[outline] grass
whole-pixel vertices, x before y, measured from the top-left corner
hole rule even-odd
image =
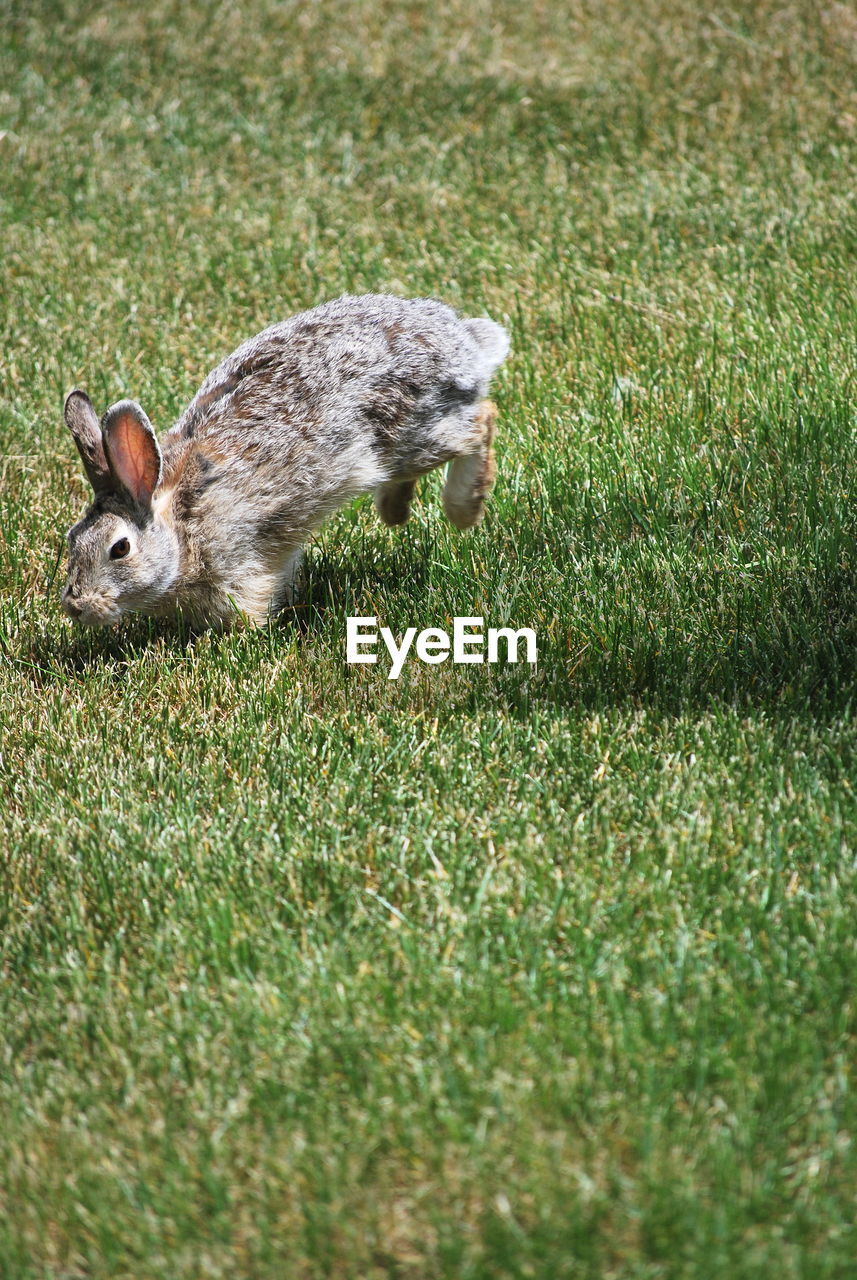
[[[0,880],[0,1274],[12,1280],[195,1280],[200,1277],[462,1280],[848,1277],[854,1274],[857,833],[855,416],[857,28],[849,6],[793,0],[717,4],[352,3],[127,6],[44,1],[4,13],[0,51],[0,241],[3,247],[0,538],[2,873]],[[514,353],[497,381],[499,481],[484,527],[459,537],[441,517],[435,478],[404,531],[385,530],[364,502],[332,519],[310,551],[307,600],[264,633],[197,637],[139,620],[102,634],[77,631],[59,612],[62,535],[85,503],[85,483],[60,416],[64,391],[83,384],[99,406],[130,394],[165,428],[221,355],[267,323],[347,289],[434,295],[509,324]],[[345,616],[372,613],[397,633],[471,614],[538,630],[538,667],[406,667],[400,679],[344,662]]]

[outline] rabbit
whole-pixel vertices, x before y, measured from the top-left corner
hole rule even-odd
[[[495,405],[486,398],[490,379],[510,350],[506,330],[489,319],[464,319],[439,300],[346,295],[275,324],[242,344],[209,374],[176,424],[159,439],[140,404],[127,399],[114,403],[99,420],[85,391],[72,390],[63,411],[95,495],[90,507],[69,532],[69,572],[61,603],[69,617],[89,625],[113,624],[130,611],[159,616],[181,613],[193,626],[226,629],[239,614],[258,626],[295,597],[302,545],[332,512],[356,496],[372,491],[380,518],[391,526],[407,521],[417,478],[450,461],[442,499],[446,514],[459,530],[477,525],[494,480]]]

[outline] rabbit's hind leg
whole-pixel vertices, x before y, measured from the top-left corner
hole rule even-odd
[[[454,458],[449,465],[442,496],[445,512],[452,523],[461,530],[473,527],[479,523],[484,513],[484,502],[493,487],[496,471],[493,447],[496,419],[496,407],[491,400],[483,400],[474,420],[475,431],[470,451]]]
[[[303,547],[298,547],[290,550],[278,573],[277,588],[273,598],[273,606],[275,610],[298,603],[303,595],[306,584]]]
[[[390,481],[383,483],[376,488],[374,497],[376,508],[382,521],[387,525],[396,526],[404,524],[409,518],[411,501],[414,495],[416,481],[412,479]]]

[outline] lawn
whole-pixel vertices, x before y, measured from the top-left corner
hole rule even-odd
[[[0,446],[0,1275],[5,1280],[751,1280],[844,1280],[857,1274],[857,798],[857,448],[857,19],[850,5],[810,0],[552,2],[371,0],[128,5],[35,0],[0,15]],[[134,619],[105,632],[77,629],[59,610],[64,534],[86,504],[86,481],[61,415],[64,393],[85,386],[98,407],[131,395],[166,429],[216,361],[263,326],[341,291],[438,296],[508,325],[513,352],[496,380],[498,483],[483,526],[459,535],[442,516],[437,477],[429,477],[405,529],[384,528],[367,499],[333,517],[309,549],[305,598],[265,630],[191,636],[179,626]],[[397,635],[471,614],[538,633],[538,665],[372,667],[345,664],[346,616],[374,615]]]

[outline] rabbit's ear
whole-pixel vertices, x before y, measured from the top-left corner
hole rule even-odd
[[[64,419],[74,439],[88,478],[96,494],[112,489],[113,483],[104,449],[101,428],[94,408],[88,396],[82,390],[76,389],[69,394],[64,404]]]
[[[105,454],[114,484],[126,491],[140,508],[147,509],[162,475],[162,456],[154,431],[146,414],[135,401],[123,400],[113,405],[106,412],[101,423]]]

